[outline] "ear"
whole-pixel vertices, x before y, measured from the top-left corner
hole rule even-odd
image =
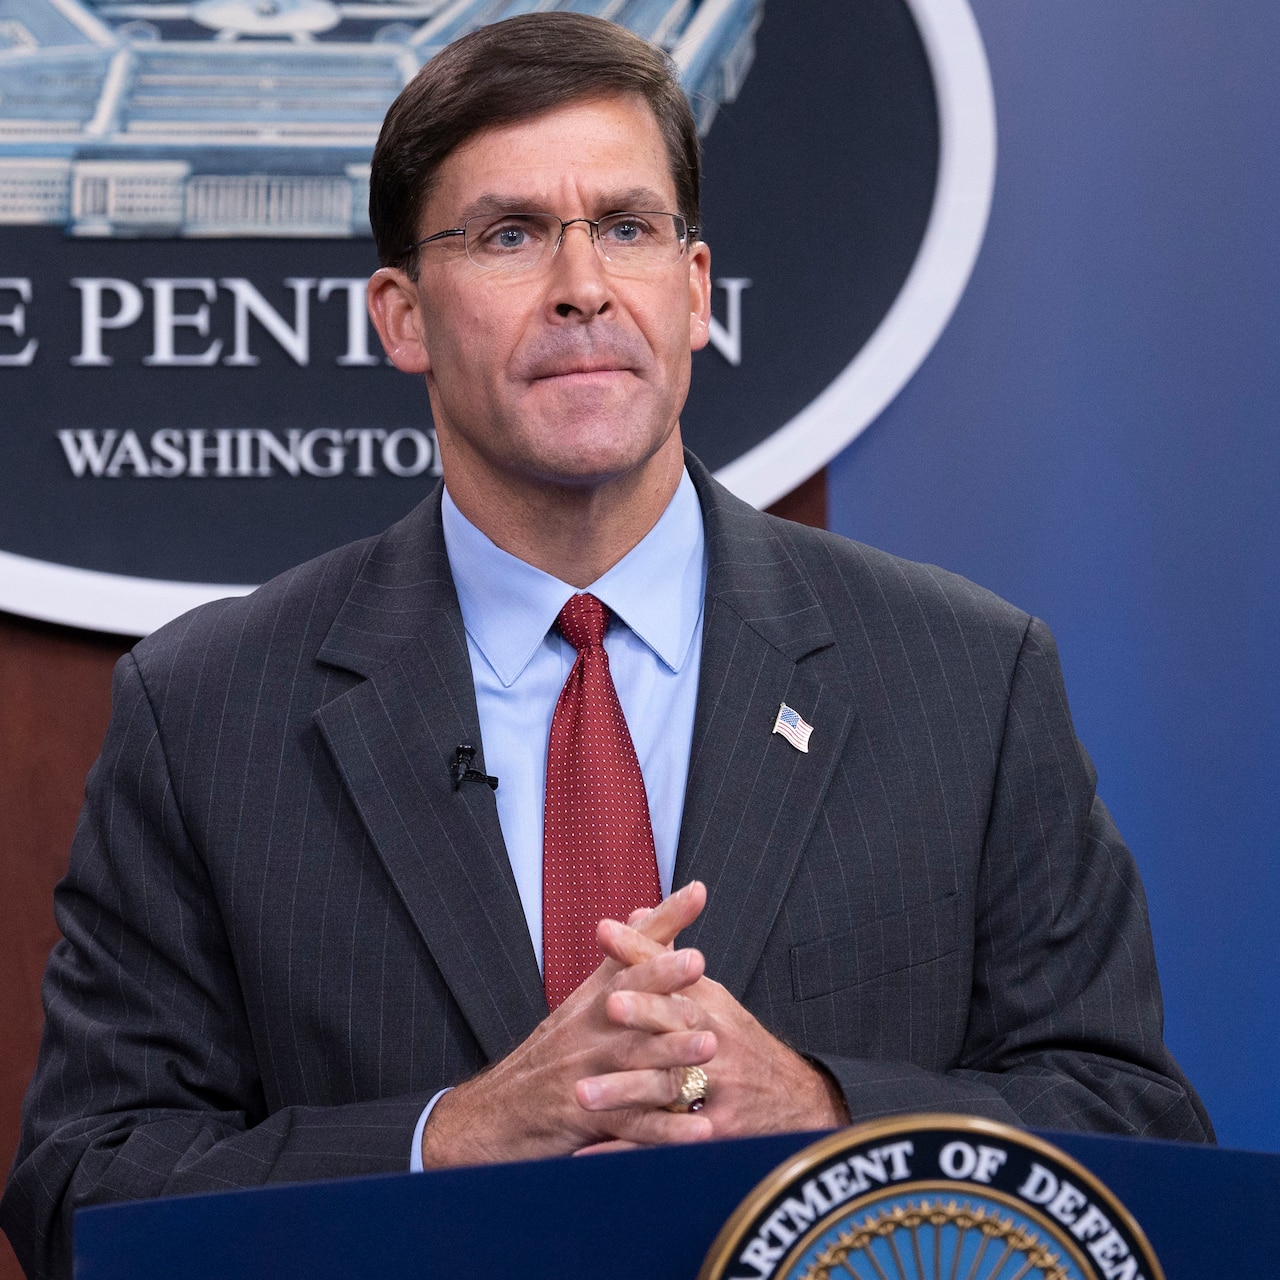
[[[377,270],[369,280],[367,291],[368,311],[386,354],[397,369],[405,373],[426,374],[431,369],[421,312],[422,302],[418,286],[401,269],[384,267]]]
[[[710,247],[699,240],[688,252],[689,261],[690,317],[690,348],[694,351],[700,350],[708,344],[711,306]]]

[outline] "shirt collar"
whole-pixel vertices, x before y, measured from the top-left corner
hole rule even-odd
[[[442,523],[446,548],[466,632],[505,687],[510,687],[525,669],[567,600],[578,589],[528,564],[498,547],[460,512],[446,488],[442,500]],[[667,508],[652,529],[627,555],[587,588],[642,640],[670,670],[679,671],[687,660],[703,604],[705,568],[703,519],[696,492],[686,470]]]

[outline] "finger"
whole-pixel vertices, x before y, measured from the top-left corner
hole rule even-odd
[[[583,1055],[569,1068],[583,1079],[599,1079],[611,1074],[642,1070],[677,1069],[705,1064],[714,1058],[718,1047],[716,1035],[708,1031],[666,1033],[657,1035],[621,1032],[609,1038],[604,1046],[591,1055]]]
[[[621,927],[617,921],[602,920],[597,930],[597,939],[605,953],[605,959],[588,981],[594,989],[598,982],[606,981],[615,974],[618,966],[638,963],[661,948],[670,948],[679,932],[693,922],[706,904],[706,889],[702,882],[693,881],[668,897],[656,908],[638,908],[629,915],[628,924],[651,946],[642,948],[639,940],[633,938],[626,959],[619,959],[604,941],[610,930]]]
[[[624,967],[638,964],[669,951],[672,947],[659,944],[634,927],[605,918],[597,926],[597,942],[607,957]]]
[[[617,1110],[636,1107],[665,1107],[674,1102],[680,1093],[684,1078],[683,1067],[615,1072],[577,1081],[575,1087],[575,1096],[584,1110],[595,1112]]]
[[[573,1152],[573,1156],[586,1156],[636,1150],[641,1149],[641,1144],[631,1141],[615,1139],[596,1143],[581,1148]]]
[[[629,915],[628,922],[659,947],[667,948],[672,945],[678,933],[694,921],[701,912],[706,903],[706,887],[699,881],[692,881],[670,895],[657,908],[638,908]],[[595,989],[597,985],[613,976],[619,963],[632,963],[636,961],[620,962],[606,951],[606,956],[599,967],[583,985]]]
[[[639,1109],[631,1111],[608,1112],[612,1124],[614,1138],[646,1146],[699,1142],[710,1139],[713,1135],[712,1121],[702,1113],[670,1112],[660,1109]]]
[[[701,952],[693,949],[678,951],[661,950],[655,955],[636,964],[622,967],[609,979],[609,988],[613,990],[630,990],[669,995],[693,985],[700,980],[705,970],[705,960]]]
[[[713,1023],[706,1009],[694,999],[679,993],[663,996],[628,989],[615,991],[606,998],[606,1013],[611,1023],[632,1030],[653,1033],[667,1033],[693,1031],[712,1027]]]
[[[654,909],[638,928],[645,936],[663,946],[673,943],[679,932],[694,922],[705,907],[707,893],[705,885],[699,881],[692,881],[673,893]]]

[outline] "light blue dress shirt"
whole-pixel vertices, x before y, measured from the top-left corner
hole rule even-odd
[[[442,503],[443,534],[464,624],[476,696],[484,771],[500,779],[495,796],[500,824],[538,964],[542,967],[542,855],[547,747],[556,701],[576,659],[576,650],[552,627],[562,607],[577,589],[501,550],[459,511],[446,489]],[[686,471],[662,516],[642,541],[587,589],[613,613],[604,642],[615,686],[636,749],[648,799],[663,896],[670,894],[689,764],[700,663],[706,571],[703,520],[696,492]],[[414,1133],[410,1168],[421,1169],[420,1135],[439,1094],[425,1108]]]

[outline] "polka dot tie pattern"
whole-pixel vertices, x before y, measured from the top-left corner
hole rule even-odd
[[[654,907],[662,900],[651,823],[642,772],[615,688],[603,642],[610,615],[606,605],[590,594],[577,594],[568,601],[557,618],[557,627],[579,654],[557,701],[550,732],[545,803],[543,883],[544,983],[549,1006],[553,1011],[604,959],[594,935],[601,918],[625,920],[636,907]]]

